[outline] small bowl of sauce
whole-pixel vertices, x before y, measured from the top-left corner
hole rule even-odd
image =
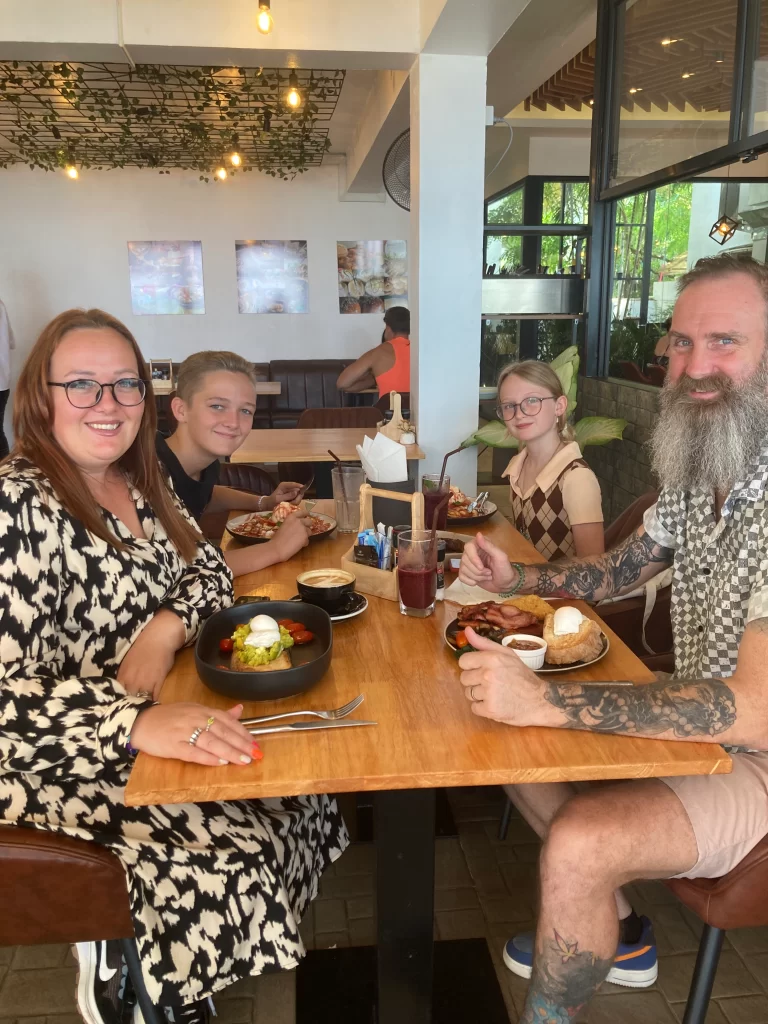
[[[530,668],[535,671],[543,667],[547,646],[546,641],[528,634],[510,634],[501,640],[502,645],[514,651],[517,656]]]

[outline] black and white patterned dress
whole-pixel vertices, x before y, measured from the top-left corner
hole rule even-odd
[[[90,534],[65,511],[38,470],[14,460],[0,471],[0,822],[50,830],[103,844],[115,852],[125,867],[137,940],[149,996],[160,1005],[175,1005],[201,998],[253,973],[294,967],[305,953],[297,923],[317,891],[322,871],[342,853],[349,839],[334,801],[327,796],[130,808],[124,805],[124,789],[132,762],[126,746],[135,717],[147,700],[129,696],[114,676],[129,647],[159,608],[169,608],[183,620],[188,642],[195,637],[201,620],[232,601],[231,575],[214,546],[201,543],[194,563],[185,563],[139,492],[132,492],[146,540],[135,539],[120,520],[105,511],[107,521],[126,546],[122,552]]]

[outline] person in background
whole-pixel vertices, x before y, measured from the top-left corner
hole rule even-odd
[[[247,976],[294,967],[305,951],[298,927],[328,865],[340,856],[349,839],[334,801],[326,795],[128,808],[124,790],[138,752],[207,766],[213,784],[221,765],[243,771],[262,755],[239,719],[243,705],[223,710],[191,702],[160,705],[156,699],[179,649],[194,642],[204,620],[233,602],[232,577],[219,551],[200,536],[193,519],[166,485],[155,453],[156,413],[154,401],[145,401],[149,371],[134,338],[124,325],[99,309],[63,312],[44,329],[22,369],[14,396],[14,452],[0,470],[0,826],[43,830],[97,843],[111,850],[123,864],[142,971],[149,997],[176,1024],[207,1024],[209,996]],[[78,942],[78,1006],[86,1024],[124,1024],[132,1018],[119,942]]]
[[[387,397],[392,390],[410,396],[410,312],[406,307],[396,306],[387,310],[384,315],[385,326],[381,344],[365,353],[342,371],[337,380],[337,389],[352,393],[378,388],[380,398]]]
[[[0,300],[0,460],[8,455],[9,447],[4,431],[4,415],[10,392],[10,351],[15,348],[15,340],[5,305]]]
[[[511,435],[519,441],[522,451],[511,460],[503,475],[509,476],[514,525],[550,561],[575,554],[580,557],[602,553],[604,549],[603,517],[600,486],[595,475],[583,459],[581,451],[567,422],[567,399],[557,374],[545,363],[530,360],[507,365],[499,376],[497,412]]]
[[[262,496],[218,485],[221,457],[232,455],[243,443],[251,429],[256,405],[255,372],[251,363],[235,353],[223,351],[204,351],[188,357],[181,365],[171,406],[178,427],[166,440],[158,433],[156,441],[157,454],[170,476],[177,494],[198,521],[205,511],[239,510],[245,512],[271,511],[279,502],[292,502],[302,493],[302,484],[282,481],[271,495]],[[265,543],[227,551],[223,556],[235,576],[253,572],[289,558],[308,543],[310,520],[302,509],[287,518],[273,539]]]

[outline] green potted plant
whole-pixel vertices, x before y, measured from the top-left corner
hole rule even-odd
[[[621,440],[627,423],[625,419],[595,416],[587,416],[572,424],[577,441],[582,449],[588,445],[604,445],[613,440]],[[580,361],[577,346],[571,346],[558,355],[550,364],[557,374],[568,398],[568,407],[569,417],[576,408],[577,374]],[[498,420],[494,420],[475,432],[462,442],[462,449],[478,445],[498,448],[515,448],[519,446],[517,439],[510,435],[504,423]]]

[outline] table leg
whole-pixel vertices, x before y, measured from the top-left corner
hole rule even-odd
[[[375,796],[375,827],[377,854],[378,1024],[427,1024],[431,1021],[433,956],[435,791],[430,789],[377,792]]]

